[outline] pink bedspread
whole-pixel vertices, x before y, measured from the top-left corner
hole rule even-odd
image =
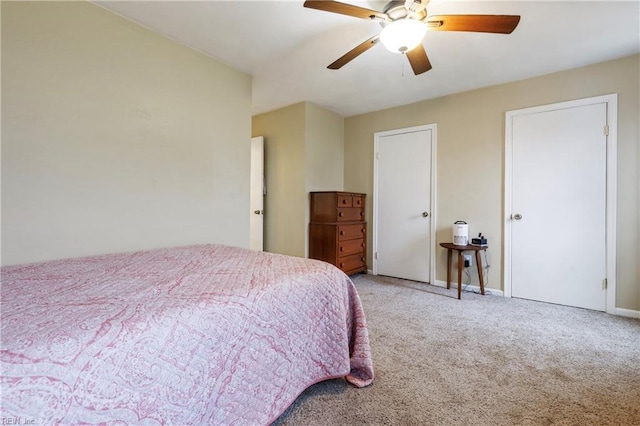
[[[357,387],[369,385],[374,377],[364,313],[353,282],[337,268],[322,262],[217,245],[206,245],[73,259],[2,268],[1,320],[2,416],[36,424],[115,422],[119,424],[267,424],[276,419],[305,388],[319,381],[343,376]]]

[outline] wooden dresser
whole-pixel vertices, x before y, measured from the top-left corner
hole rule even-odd
[[[322,260],[333,264],[349,275],[359,272],[366,272],[366,247],[365,194],[342,192],[311,192],[310,197],[309,252],[309,258]]]

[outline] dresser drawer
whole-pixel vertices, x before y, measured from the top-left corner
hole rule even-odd
[[[337,221],[364,221],[364,210],[361,208],[338,208]]]
[[[339,242],[338,253],[339,256],[352,255],[352,254],[365,253],[366,244],[363,238],[359,239],[349,240]]]
[[[363,271],[365,268],[365,263],[366,259],[364,254],[356,254],[352,255],[346,256],[339,258],[337,266],[346,273],[351,273],[357,271]]]
[[[352,207],[353,205],[353,200],[352,202],[353,197],[350,195],[346,195],[341,194],[337,195],[337,207]]]
[[[312,192],[310,195],[310,222],[318,223],[321,222],[326,223],[352,221],[365,221],[365,206],[366,194],[343,192]]]
[[[359,238],[366,236],[366,224],[362,223],[357,224],[349,225],[338,225],[338,241],[349,240]]]

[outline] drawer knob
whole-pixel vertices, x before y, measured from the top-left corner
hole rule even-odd
[[[361,247],[365,248],[363,247],[365,247],[365,243],[363,243],[365,242],[361,243]]]
[[[344,251],[344,247],[341,246],[339,250],[342,252]]]
[[[343,212],[339,212],[339,217],[343,217],[344,215],[344,213]]]
[[[340,266],[341,268],[344,267],[344,263],[340,263]]]
[[[344,231],[340,231],[340,235],[342,236],[346,234],[345,233]]]

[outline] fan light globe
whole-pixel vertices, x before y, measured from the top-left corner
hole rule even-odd
[[[385,26],[380,34],[380,40],[385,47],[390,51],[396,53],[405,53],[417,47],[422,41],[427,31],[427,25],[420,21],[413,19],[399,19]]]

